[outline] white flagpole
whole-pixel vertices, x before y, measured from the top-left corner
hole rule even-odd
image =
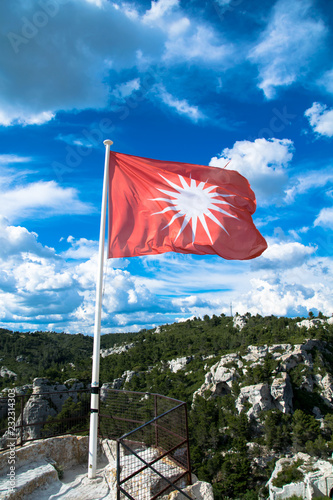
[[[105,140],[104,145],[106,146],[105,155],[104,175],[101,214],[99,245],[98,270],[96,285],[95,323],[94,328],[94,337],[92,367],[91,398],[90,433],[89,438],[88,478],[92,479],[96,477],[97,453],[98,416],[99,406],[99,376],[100,354],[100,341],[101,319],[103,280],[104,254],[106,220],[107,206],[107,197],[109,174],[109,168],[110,146],[114,143],[110,140]]]

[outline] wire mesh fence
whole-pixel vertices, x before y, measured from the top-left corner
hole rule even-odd
[[[101,395],[100,414],[100,435],[112,439],[117,439],[117,470],[118,500],[128,498],[135,500],[152,500],[174,489],[180,489],[191,483],[191,477],[186,406],[183,402],[156,394],[109,390],[105,390]],[[191,498],[183,492],[184,498]]]
[[[171,489],[179,489],[189,484],[191,476],[186,404],[180,401],[155,394],[108,389],[102,387],[100,391],[99,406],[99,437],[117,441],[117,499],[129,498],[133,500],[153,500]],[[5,450],[14,444],[19,446],[29,441],[68,434],[88,434],[90,413],[90,390],[77,390],[38,392],[18,395],[13,389],[12,394],[0,399],[0,450]],[[191,498],[184,493],[184,498]]]
[[[90,394],[88,390],[79,390],[69,391],[61,391],[20,395],[16,394],[12,397],[0,398],[0,450],[4,450],[14,443],[17,445],[22,445],[26,442],[44,438],[68,434],[83,434],[89,432],[90,398]]]

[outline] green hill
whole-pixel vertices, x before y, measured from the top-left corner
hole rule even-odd
[[[234,318],[223,315],[198,318],[135,333],[103,335],[101,339],[101,354],[100,383],[116,383],[124,389],[147,392],[155,392],[187,401],[189,410],[191,448],[193,471],[201,479],[213,483],[215,499],[237,498],[248,500],[267,497],[265,485],[277,459],[285,454],[305,451],[314,456],[328,458],[333,452],[333,400],[330,395],[333,388],[333,324],[321,315],[304,326],[300,323],[304,318],[265,317],[248,315]],[[46,377],[54,383],[76,378],[90,384],[93,338],[81,334],[73,335],[51,332],[23,333],[0,329],[0,364],[10,372],[0,379],[1,388],[28,384],[36,377]]]

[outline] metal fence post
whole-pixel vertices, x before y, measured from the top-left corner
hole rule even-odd
[[[158,415],[157,400],[157,394],[154,394],[154,418],[156,419]],[[157,420],[156,420],[154,425],[155,429],[155,443],[156,449],[158,446],[158,427]]]
[[[192,483],[192,479],[191,464],[190,455],[189,436],[188,421],[188,417],[187,406],[185,402],[184,406],[185,418],[186,431],[187,447],[187,452],[188,472],[188,479],[190,486]]]
[[[116,462],[117,464],[116,469],[117,495],[117,500],[120,500],[120,443],[118,438],[117,440],[117,453]]]

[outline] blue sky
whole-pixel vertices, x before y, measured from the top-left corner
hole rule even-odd
[[[228,168],[237,170],[250,181],[258,200],[254,221],[270,245],[262,257],[246,262],[226,261],[218,257],[171,254],[127,259],[110,259],[106,265],[102,323],[102,332],[134,331],[206,314],[229,314],[231,302],[233,312],[284,316],[306,316],[309,311],[333,314],[332,282],[333,198],[332,138],[333,124],[332,2],[321,0],[206,0],[111,1],[107,0],[19,0],[1,3],[0,100],[0,326],[18,330],[52,330],[91,334],[93,329],[96,267],[104,154],[103,139],[112,138],[115,151],[146,157],[223,167],[231,159]]]

